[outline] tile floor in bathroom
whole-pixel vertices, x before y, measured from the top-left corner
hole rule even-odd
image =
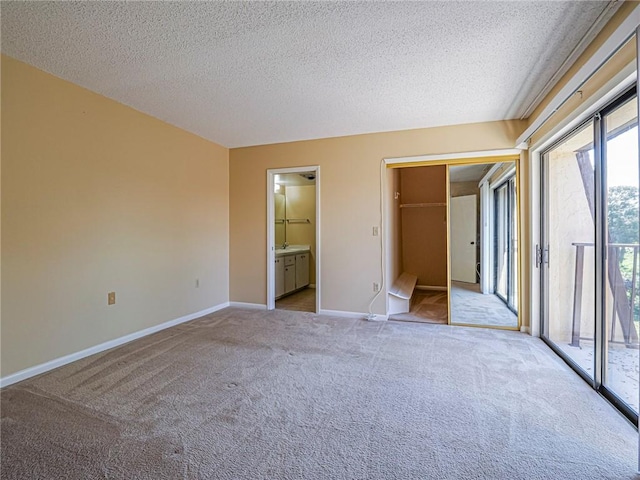
[[[316,291],[312,288],[305,288],[305,289],[280,299],[276,301],[276,309],[291,310],[293,311],[316,312]]]

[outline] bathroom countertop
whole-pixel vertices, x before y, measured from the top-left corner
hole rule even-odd
[[[275,256],[277,257],[286,255],[302,253],[310,251],[310,245],[288,245],[285,249],[281,248],[275,248]]]

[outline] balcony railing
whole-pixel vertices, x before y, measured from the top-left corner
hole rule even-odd
[[[640,319],[640,303],[638,299],[638,262],[640,245],[636,244],[610,243],[607,249],[607,270],[608,284],[611,292],[612,300],[610,331],[608,335],[610,342],[616,342],[618,324],[622,330],[622,336],[624,344],[629,347],[638,348],[639,342],[636,324]],[[580,347],[581,334],[582,302],[584,287],[584,257],[586,247],[593,247],[594,243],[571,243],[575,248],[575,272],[571,346]]]

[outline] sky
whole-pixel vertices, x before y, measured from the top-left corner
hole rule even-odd
[[[635,127],[609,141],[607,145],[607,182],[609,187],[618,186],[638,186],[639,182],[638,155],[638,128]]]

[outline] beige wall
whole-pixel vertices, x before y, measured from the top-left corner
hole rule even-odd
[[[310,283],[315,285],[316,269],[315,265],[316,259],[316,238],[315,234],[316,230],[315,189],[315,185],[308,185],[304,186],[288,186],[286,190],[286,219],[309,219],[310,223],[290,223],[286,225],[286,232],[287,242],[291,245],[309,245],[311,258],[310,265]]]
[[[220,146],[7,57],[2,56],[2,235],[2,307],[1,372],[2,376],[228,301],[228,150]],[[117,305],[107,306],[107,292],[116,291]]]
[[[447,231],[446,206],[426,206],[401,208],[402,256],[402,271],[418,275],[417,285],[447,287]],[[400,196],[401,204],[446,204],[446,165],[425,167],[413,167],[400,169]]]
[[[372,236],[372,227],[380,224],[381,197],[381,176],[385,176],[380,164],[384,158],[431,154],[512,148],[519,134],[524,130],[525,121],[503,121],[343,137],[232,149],[230,155],[230,300],[266,304],[266,170],[270,168],[300,167],[320,165],[321,218],[317,221],[321,231],[321,309],[366,312],[373,295],[372,283],[381,281],[381,259],[380,238]],[[385,299],[381,295],[374,304],[374,313],[385,313]]]

